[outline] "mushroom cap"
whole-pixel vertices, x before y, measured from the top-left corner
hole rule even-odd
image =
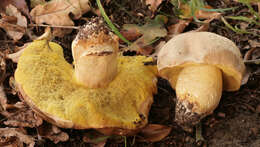
[[[159,75],[164,78],[169,80],[173,88],[175,88],[177,79],[180,72],[184,67],[192,65],[205,64],[213,65],[218,67],[222,71],[223,81],[223,90],[230,91],[234,91],[239,89],[240,87],[244,72],[245,72],[245,67],[240,51],[236,45],[230,40],[222,36],[209,32],[186,32],[178,35],[174,37],[165,44],[160,51],[158,55],[158,60],[157,64]]]
[[[19,60],[15,74],[15,79],[20,90],[22,97],[29,106],[47,121],[64,128],[87,129],[89,128],[98,129],[102,132],[107,132],[119,134],[123,132],[137,130],[145,126],[148,121],[148,113],[153,100],[153,95],[156,91],[156,67],[152,66],[145,66],[143,62],[150,61],[153,59],[142,56],[130,57],[118,56],[118,74],[112,82],[107,87],[101,88],[87,88],[77,83],[73,77],[74,73],[73,67],[64,59],[62,49],[58,44],[51,42],[47,45],[47,40],[38,40],[30,44],[24,51]],[[113,131],[108,131],[109,127],[117,129]]]

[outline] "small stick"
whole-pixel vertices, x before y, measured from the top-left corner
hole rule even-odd
[[[78,26],[60,26],[52,25],[38,24],[30,24],[27,26],[32,27],[46,27],[59,28],[72,29],[80,29],[80,27]]]

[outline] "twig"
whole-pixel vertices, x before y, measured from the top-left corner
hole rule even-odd
[[[247,64],[260,64],[260,59],[256,59],[252,60],[244,60],[244,63]]]
[[[30,24],[27,26],[32,27],[45,27],[58,28],[72,29],[80,29],[80,27],[78,26],[60,26],[52,25],[38,24]]]

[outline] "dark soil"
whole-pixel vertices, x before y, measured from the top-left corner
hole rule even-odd
[[[260,70],[259,65],[252,64],[247,66],[251,73],[248,82],[240,88],[240,90],[236,92],[223,92],[221,101],[218,107],[213,114],[202,120],[202,133],[205,140],[196,142],[195,130],[191,133],[185,131],[174,122],[175,104],[176,99],[174,90],[172,89],[167,81],[163,79],[159,79],[158,86],[158,93],[154,98],[154,103],[151,109],[149,119],[149,123],[167,125],[172,127],[172,130],[169,136],[159,142],[153,143],[146,143],[135,141],[134,137],[127,137],[127,146],[155,146],[162,147],[166,146],[181,147],[205,146],[218,147],[260,147]],[[125,0],[122,2],[119,0],[112,0],[105,8],[114,24],[118,25],[120,27],[126,23],[144,24],[147,19],[153,16],[153,15],[146,5],[139,0]],[[260,41],[258,36],[248,34],[238,34],[229,29],[226,28],[222,21],[216,20],[211,23],[209,31],[225,36],[235,42],[241,50],[243,56],[250,48],[248,40]],[[83,131],[67,129],[62,129],[70,135],[69,141],[56,144],[48,140],[37,142],[38,146],[78,146],[92,146],[82,141],[82,137]],[[239,8],[234,11],[224,13],[224,15],[241,15],[241,11],[247,7],[234,2],[215,0],[217,1],[208,1],[211,6],[215,8],[227,8],[236,6]],[[71,63],[72,61],[70,49],[71,42],[74,38],[76,31],[73,32],[73,33],[63,38],[55,38],[54,40],[64,47],[65,57]],[[109,139],[105,146],[110,147],[125,146],[124,139],[120,138]],[[159,6],[160,12],[164,12],[170,15],[173,14],[169,3],[166,1]],[[16,65],[8,61],[8,77],[13,75]],[[7,49],[11,48],[15,45],[11,42],[5,42],[0,44]],[[196,27],[191,24],[185,31],[193,30]],[[25,37],[24,40],[15,44],[21,45],[28,41]],[[5,81],[6,90],[9,88],[8,78]],[[0,35],[0,40],[8,40],[8,38],[2,37],[6,35]],[[260,29],[256,26],[249,26],[253,29]],[[4,33],[1,29],[0,34]],[[79,21],[78,24],[83,23]],[[7,95],[13,97],[15,96]]]

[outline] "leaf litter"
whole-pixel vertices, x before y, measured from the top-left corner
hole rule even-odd
[[[31,10],[30,15],[32,16],[33,22],[34,20],[36,24],[41,24],[46,23],[51,25],[62,26],[74,26],[74,23],[72,19],[78,19],[85,13],[89,11],[90,11],[90,9],[89,0],[65,0],[67,1],[61,0],[52,0],[42,5],[38,5]],[[61,37],[72,32],[71,31],[70,29],[63,29],[57,28],[53,31],[55,36],[59,36]],[[73,16],[71,20],[70,15],[71,13]]]
[[[26,30],[27,25],[27,21],[26,17],[22,15],[20,11],[14,6],[12,4],[8,4],[10,5],[7,5],[5,11],[5,16],[3,13],[2,16],[4,18],[0,19],[0,27],[4,29],[11,38],[16,41],[22,38]],[[10,20],[12,18],[16,19],[16,21],[15,23],[11,23],[7,20]],[[7,17],[10,16],[12,17]]]
[[[69,140],[69,130],[64,130],[45,122],[38,116],[27,106],[22,102],[9,103],[10,97],[9,99],[10,94],[14,95],[18,94],[13,77],[9,77],[9,85],[10,89],[7,94],[6,83],[1,82],[2,86],[0,86],[0,99],[1,105],[0,110],[1,126],[6,128],[0,128],[1,139],[0,140],[0,146],[5,145],[22,146],[24,142],[29,146],[34,146],[36,141],[37,140],[46,139],[50,140],[55,143],[57,143]],[[133,41],[133,47],[130,46],[128,49],[135,51],[140,54],[148,55],[156,58],[156,54],[169,38],[174,37],[174,35],[187,31],[214,31],[226,36],[230,36],[230,30],[224,29],[223,23],[221,24],[222,30],[217,29],[210,23],[222,22],[218,19],[225,14],[214,11],[206,11],[203,9],[197,10],[194,18],[189,14],[191,11],[187,9],[183,9],[187,17],[179,18],[175,24],[164,23],[152,25],[155,22],[149,21],[143,25],[131,25],[121,32],[127,39]],[[11,4],[18,10],[15,12],[23,14],[30,20],[30,17],[38,24],[48,24],[51,26],[72,26],[79,23],[75,20],[81,19],[83,14],[91,9],[89,3],[85,5],[88,9],[77,8],[76,0],[68,0],[62,4],[57,0],[53,0],[49,2],[42,0],[30,0],[36,2],[31,8],[38,12],[39,11],[39,16],[34,14],[31,10],[32,17],[27,15],[22,9],[13,3]],[[164,145],[169,145],[182,146],[185,144],[182,138],[188,134],[179,133],[181,132],[178,127],[170,122],[173,126],[169,127],[161,124],[150,124],[135,137],[138,144],[143,144],[140,142],[150,142],[159,141]],[[7,15],[6,10],[2,11],[0,25],[6,25],[5,30],[14,30],[21,33],[25,36],[24,31],[28,27],[18,25],[18,16]],[[78,138],[86,143],[98,146],[106,146],[122,144],[122,142],[111,144],[111,136],[92,136],[92,138],[87,135],[88,131],[86,132]],[[246,51],[245,59],[252,60],[259,60],[259,40],[249,36],[248,42],[246,43],[248,46],[248,50],[244,50],[243,55]],[[23,47],[20,49],[13,49],[15,53],[12,51],[5,55],[3,63],[1,60],[1,76],[5,68],[5,60],[10,58],[13,62],[17,62],[22,51]],[[162,1],[155,1],[147,0],[145,2],[152,11],[155,16],[159,13],[158,6],[163,10],[164,4]],[[248,21],[238,23],[245,29],[252,30],[257,32],[257,28],[249,24]],[[49,15],[52,21],[44,18],[45,14],[37,9],[41,7],[46,8],[50,13]],[[59,35],[63,36],[71,31],[67,29],[60,30],[54,29]],[[248,81],[253,82],[249,79],[256,74],[254,65],[249,65],[253,67],[251,72],[249,70]],[[34,133],[30,135],[26,132],[27,128],[36,128],[37,134]],[[247,104],[246,108],[254,109],[258,111],[259,104],[255,106],[250,104]],[[224,120],[229,119],[230,114],[227,112],[223,112],[226,116],[220,119]],[[75,3],[75,9],[67,7],[68,6],[67,2]],[[60,13],[56,13],[57,7],[53,8],[55,6],[61,6],[58,8],[63,8]],[[159,108],[153,109],[150,111],[158,111],[158,113],[153,112],[153,114],[160,114]],[[259,8],[259,3],[254,2],[254,8]],[[257,95],[253,89],[249,95]],[[171,120],[172,116],[166,117],[166,122]],[[227,23],[236,23],[237,20],[230,21],[230,18]],[[205,8],[207,9],[214,9],[206,4]],[[62,16],[63,20],[56,20],[54,19]],[[191,29],[189,27],[195,24],[197,26]],[[211,127],[214,128],[216,126],[213,121]],[[242,88],[242,92],[245,91],[250,89]],[[108,6],[112,2],[106,1]],[[231,109],[234,107],[231,100]],[[77,2],[87,3],[85,1],[78,1]],[[38,135],[38,139],[32,137]],[[210,139],[207,135],[206,140]],[[108,16],[112,18],[113,14]],[[154,18],[149,18],[150,20],[154,20]],[[247,86],[247,80],[244,84]],[[219,123],[221,122],[216,120],[215,122]],[[154,10],[151,9],[153,4]],[[38,23],[35,19],[39,19]],[[235,42],[240,45],[240,42]],[[167,112],[172,110],[167,109]],[[214,115],[209,117],[214,118]],[[208,3],[215,3],[211,1]],[[111,8],[105,8],[109,10]],[[21,1],[22,3],[26,1]]]

